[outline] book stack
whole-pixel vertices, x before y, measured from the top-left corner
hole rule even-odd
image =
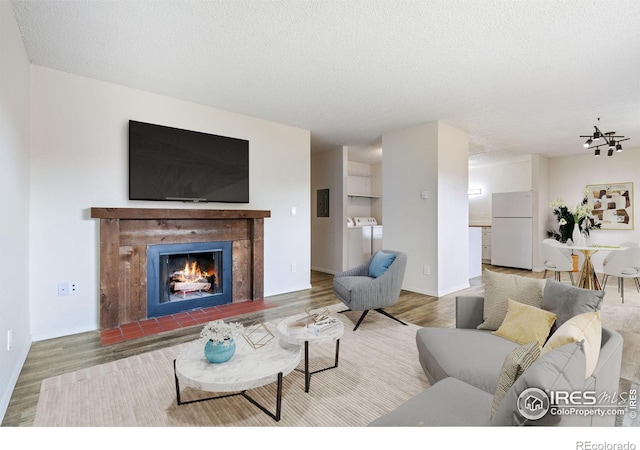
[[[316,335],[320,334],[337,326],[339,322],[338,323],[338,319],[329,317],[309,325],[309,329],[313,331]]]

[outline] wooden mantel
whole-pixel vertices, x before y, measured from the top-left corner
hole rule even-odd
[[[270,211],[260,210],[163,209],[155,208],[109,208],[91,207],[91,218],[100,219],[100,326],[102,330],[147,318],[146,301],[146,251],[148,245],[222,241],[232,241],[233,287],[233,302],[262,299],[264,294],[264,218],[270,217]]]
[[[91,217],[103,219],[139,219],[143,220],[166,219],[261,219],[270,217],[270,211],[264,210],[219,210],[197,209],[166,209],[144,208],[103,208],[91,207]]]

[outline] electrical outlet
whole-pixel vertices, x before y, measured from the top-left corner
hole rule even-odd
[[[426,275],[430,275],[430,266],[428,265],[424,265],[423,270],[423,274]]]
[[[295,272],[297,271],[297,267],[295,263],[292,263],[291,266],[291,272]]]
[[[75,282],[71,282],[70,285],[70,293],[73,294],[77,293],[77,283]]]
[[[7,351],[10,351],[12,348],[12,331],[10,328],[7,332]]]
[[[58,296],[65,296],[69,295],[69,290],[70,290],[68,281],[63,283],[59,283],[58,286]]]

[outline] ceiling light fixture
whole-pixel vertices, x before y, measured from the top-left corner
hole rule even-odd
[[[622,147],[620,142],[631,139],[623,136],[617,135],[613,132],[602,132],[597,125],[593,127],[595,130],[592,135],[580,136],[582,138],[587,138],[583,146],[588,149],[594,149],[594,156],[600,156],[600,146],[607,146],[608,150],[607,155],[612,157],[614,149],[617,152],[622,152]],[[602,139],[604,142],[591,146],[593,142],[599,141]],[[598,117],[598,125],[600,119]]]

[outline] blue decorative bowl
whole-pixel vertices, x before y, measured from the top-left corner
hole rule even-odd
[[[208,361],[212,363],[222,363],[227,361],[234,355],[236,348],[236,344],[233,338],[232,338],[224,343],[207,341],[204,347],[204,354]]]

